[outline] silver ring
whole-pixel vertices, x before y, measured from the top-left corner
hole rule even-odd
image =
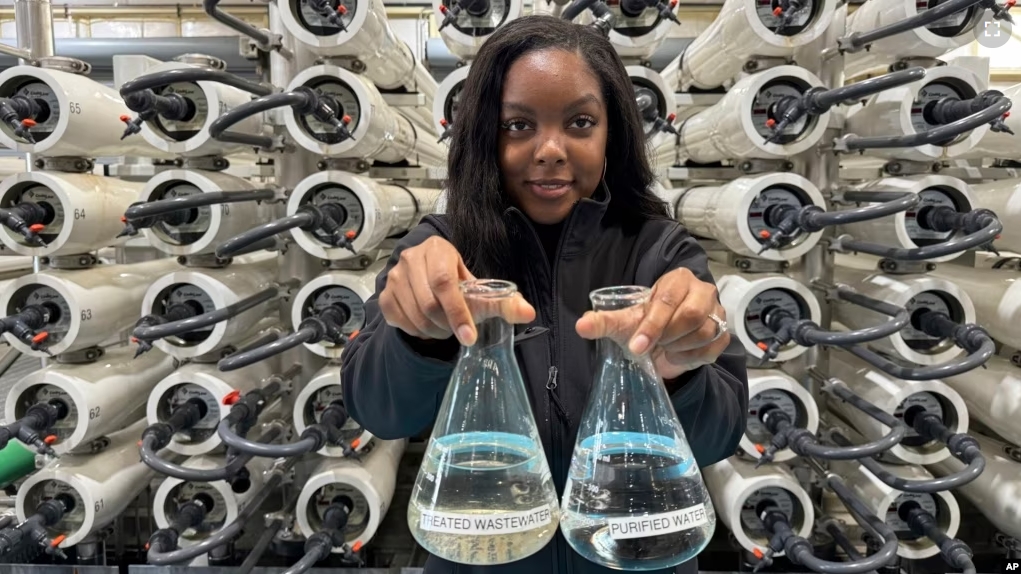
[[[716,331],[713,337],[709,342],[711,343],[716,341],[728,332],[728,326],[726,321],[722,319],[714,313],[709,313],[707,317],[716,324]]]

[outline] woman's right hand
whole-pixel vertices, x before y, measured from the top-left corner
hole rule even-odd
[[[475,319],[459,286],[462,281],[476,279],[468,270],[456,248],[443,238],[432,236],[419,245],[402,250],[398,263],[388,273],[386,286],[379,296],[380,309],[388,325],[398,328],[409,335],[423,339],[447,339],[453,333],[462,345],[470,346],[476,342]],[[500,306],[498,314],[512,324],[532,322],[536,311],[517,293],[512,301]]]

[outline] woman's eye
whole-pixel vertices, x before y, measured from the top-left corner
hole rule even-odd
[[[571,122],[570,126],[574,128],[584,129],[589,128],[595,125],[595,123],[592,119],[588,118],[577,118]]]
[[[504,122],[502,125],[503,128],[509,131],[521,131],[529,128],[526,122],[517,120],[511,120],[513,121]]]

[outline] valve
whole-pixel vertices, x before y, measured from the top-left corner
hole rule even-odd
[[[53,219],[54,215],[52,206],[31,202],[22,202],[8,209],[0,209],[0,223],[9,229],[21,234],[30,244],[42,247],[46,246],[45,241],[37,234],[45,228],[44,222]]]

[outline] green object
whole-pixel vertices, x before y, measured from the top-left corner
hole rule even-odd
[[[6,447],[0,450],[0,488],[6,487],[13,482],[31,473],[35,470],[35,456],[34,452],[17,440],[11,440]]]

